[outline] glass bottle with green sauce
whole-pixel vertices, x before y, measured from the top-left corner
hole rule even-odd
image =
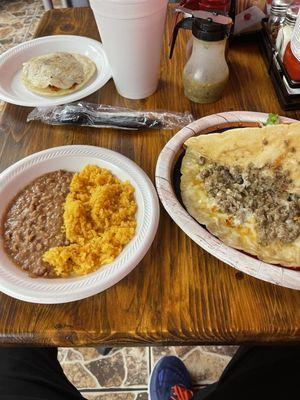
[[[228,25],[214,22],[211,18],[206,19],[198,18],[188,18],[180,22],[181,26],[178,27],[177,32],[180,27],[187,28],[189,23],[191,27],[193,36],[193,48],[192,53],[187,63],[184,68],[183,75],[183,83],[185,96],[195,103],[213,103],[220,99],[229,77],[229,69],[225,57],[225,50],[228,33]]]

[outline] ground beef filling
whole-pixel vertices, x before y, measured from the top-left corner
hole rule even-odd
[[[234,216],[242,223],[246,220],[247,214],[252,213],[255,219],[261,245],[267,245],[275,240],[278,240],[284,243],[290,243],[297,239],[300,234],[300,196],[288,192],[288,187],[290,180],[288,173],[280,169],[272,170],[266,166],[262,168],[257,168],[250,164],[247,169],[242,170],[240,166],[228,167],[212,162],[206,161],[204,157],[200,157],[199,164],[202,167],[199,175],[200,179],[204,181],[205,190],[215,199],[220,209],[220,211]]]
[[[19,193],[11,203],[9,207],[3,222],[4,242],[5,249],[16,265],[26,271],[32,276],[54,277],[55,275],[51,266],[42,261],[42,254],[50,248],[68,244],[64,232],[62,231],[63,221],[63,206],[69,191],[69,187],[73,174],[69,172],[59,170],[41,176],[35,180]]]

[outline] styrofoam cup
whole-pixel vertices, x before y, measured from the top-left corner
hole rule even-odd
[[[90,0],[90,2],[101,37],[104,48],[111,66],[113,78],[119,93],[124,97],[132,99],[139,99],[147,97],[154,93],[158,84],[161,49],[165,23],[168,0]]]

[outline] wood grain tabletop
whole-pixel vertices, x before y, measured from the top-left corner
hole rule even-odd
[[[299,324],[300,292],[270,284],[241,273],[219,261],[199,247],[183,233],[161,207],[161,218],[157,235],[152,246],[143,260],[129,275],[116,285],[102,293],[87,299],[67,304],[51,305],[29,304],[0,293],[0,344],[5,345],[40,345],[77,346],[97,344],[110,346],[152,344],[219,344],[299,342],[300,334]],[[230,80],[222,99],[215,104],[199,105],[190,102],[184,97],[181,77],[185,59],[186,32],[180,33],[172,61],[168,60],[168,42],[171,26],[171,13],[169,13],[162,59],[160,84],[157,92],[145,100],[133,101],[122,98],[117,93],[112,80],[101,90],[88,97],[90,102],[131,107],[135,109],[163,109],[182,112],[189,111],[197,118],[218,112],[236,110],[271,112],[295,118],[300,118],[300,112],[283,112],[280,107],[258,47],[258,40],[239,40],[229,46]],[[50,126],[39,123],[25,123],[29,108],[6,105],[0,127],[0,171],[29,154],[52,147],[71,144],[85,144],[105,147],[119,152],[133,160],[144,169],[153,181],[157,158],[162,148],[176,132],[160,130],[129,134],[123,131],[67,126]],[[36,33],[36,37],[56,34],[67,34],[82,35],[99,40],[97,29],[90,9],[73,8],[52,10],[45,13]]]

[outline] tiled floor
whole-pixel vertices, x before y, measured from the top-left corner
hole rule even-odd
[[[229,361],[232,355],[236,351],[236,347],[203,346],[201,347],[160,347],[150,348],[146,347],[132,348],[114,348],[107,356],[101,356],[95,348],[89,348],[59,349],[59,358],[66,374],[76,387],[80,389],[86,399],[101,400],[147,400],[147,386],[149,374],[155,362],[164,355],[171,354],[177,355],[184,361],[190,372],[196,386],[215,381]],[[41,0],[0,0],[0,53],[15,45],[31,38],[39,20],[44,11]],[[60,0],[55,0],[55,6],[59,6]]]
[[[0,51],[2,52],[11,47],[31,38],[39,20],[44,11],[42,1],[30,0],[17,1],[5,0],[0,2]]]
[[[32,38],[33,34],[40,19],[44,11],[42,1],[38,0],[24,0],[20,1],[12,0],[0,0],[0,54],[6,50],[16,45]],[[4,103],[0,101],[0,114],[4,107]]]
[[[95,348],[87,348],[59,349],[59,356],[60,361],[66,374],[71,381],[82,393],[87,399],[127,400],[147,400],[147,390],[148,378],[155,362],[165,355],[177,355],[183,360],[191,375],[194,384],[196,388],[212,382],[216,381],[236,350],[236,347],[230,346],[225,347],[219,346],[186,346],[182,347],[135,347],[113,348],[107,356],[101,356]]]

